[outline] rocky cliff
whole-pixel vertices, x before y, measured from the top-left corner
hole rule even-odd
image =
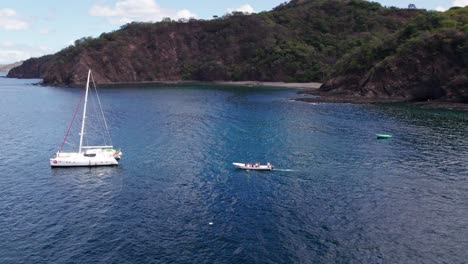
[[[214,20],[164,21],[157,23],[133,23],[125,25],[115,32],[105,33],[97,38],[84,38],[75,42],[75,44],[53,55],[29,60],[21,66],[11,70],[8,77],[31,78],[43,78],[46,85],[71,85],[84,82],[88,68],[92,68],[97,81],[102,83],[179,80],[198,80],[202,81],[225,80],[239,81],[243,80],[299,82],[322,81],[330,75],[338,60],[356,48],[394,33],[423,11],[385,8],[378,4],[361,0],[294,0],[274,8],[272,11],[249,15],[236,12]]]

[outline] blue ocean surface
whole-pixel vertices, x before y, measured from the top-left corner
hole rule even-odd
[[[122,149],[124,155],[118,167],[51,169],[49,161],[61,144],[82,92],[78,89],[36,86],[38,80],[0,79],[0,263],[464,263],[468,257],[468,113],[443,110],[427,110],[401,105],[310,104],[288,100],[300,96],[292,89],[201,86],[196,85],[113,88],[100,89],[100,94],[115,147]],[[272,172],[241,171],[234,168],[232,162],[270,162],[279,169]],[[393,140],[376,140],[375,133],[393,134]]]

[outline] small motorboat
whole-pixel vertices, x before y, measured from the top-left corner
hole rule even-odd
[[[266,171],[270,171],[274,170],[274,166],[273,166],[269,163],[266,164],[268,165],[262,165],[259,163],[252,164],[250,163],[233,163],[234,166],[239,169],[248,170],[255,170]]]
[[[392,137],[392,135],[384,134],[376,134],[377,139],[391,139]]]

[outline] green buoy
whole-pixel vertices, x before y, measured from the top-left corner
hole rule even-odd
[[[377,139],[391,139],[392,137],[392,135],[384,134],[376,134]]]

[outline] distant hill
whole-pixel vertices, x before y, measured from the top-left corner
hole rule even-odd
[[[0,65],[0,72],[9,72],[12,68],[20,66],[23,62],[24,61],[19,61],[21,62],[17,62],[10,64],[6,64]]]
[[[235,12],[218,19],[204,20],[172,21],[168,19],[158,23],[130,23],[113,32],[103,34],[97,38],[82,38],[73,45],[55,54],[28,60],[8,73],[8,77],[29,78],[43,78],[45,83],[51,85],[72,85],[85,82],[87,68],[92,68],[97,81],[103,83],[178,80],[195,80],[206,81],[221,80],[240,81],[244,80],[297,82],[324,81],[334,74],[338,74],[335,64],[353,51],[386,38],[397,32],[424,11],[392,8],[384,8],[380,4],[361,0],[294,0],[276,7],[271,11],[251,15]]]
[[[468,103],[468,7],[463,8],[453,8],[445,13],[433,12],[424,13],[396,33],[381,39],[376,39],[365,44],[343,57],[334,68],[331,75],[331,79],[322,86],[321,90],[333,94],[340,94],[347,97],[352,101],[352,97],[383,98],[399,99],[403,101],[414,101],[441,100]]]

